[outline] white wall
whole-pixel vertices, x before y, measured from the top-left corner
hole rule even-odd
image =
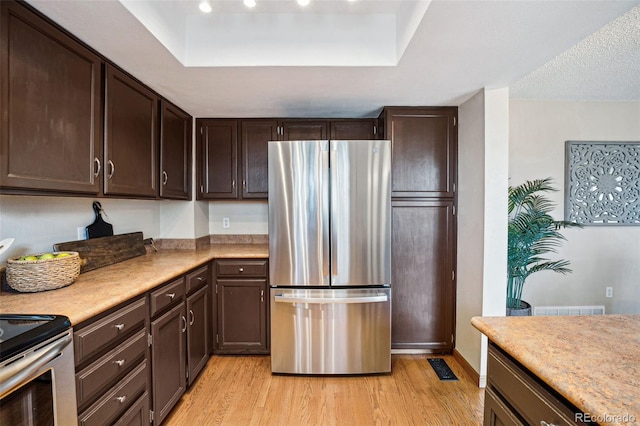
[[[268,204],[267,200],[253,201],[242,200],[244,201],[217,201],[209,203],[209,234],[268,234]],[[230,228],[223,228],[222,222],[224,217],[229,218],[230,224]]]
[[[564,212],[564,158],[565,140],[600,141],[640,141],[640,102],[588,102],[512,100],[510,104],[510,149],[509,162],[510,184],[516,185],[530,179],[552,177],[560,191],[550,196],[559,205],[553,215],[557,219],[562,219]],[[526,281],[523,298],[535,305],[605,305],[607,313],[640,313],[640,226],[593,226],[563,231],[568,240],[560,250],[557,256],[570,261],[573,273],[564,275],[548,272],[541,272],[533,275]],[[605,286],[614,287],[614,298],[605,298]]]
[[[16,240],[9,250],[1,255],[0,264],[4,263],[7,258],[35,252],[51,251],[54,243],[78,240],[77,228],[92,224],[95,216],[92,207],[93,198],[34,196],[0,195],[0,239],[12,237]],[[108,216],[103,219],[112,224],[115,234],[142,231],[145,237],[159,238],[161,234],[161,201],[99,199]]]
[[[483,267],[484,257],[484,232],[482,226],[477,226],[484,221],[484,162],[478,160],[484,158],[485,143],[484,138],[484,91],[481,91],[459,107],[458,114],[459,121],[458,138],[458,211],[457,274],[456,329],[456,349],[476,371],[480,371],[481,334],[470,325],[471,318],[482,314]]]
[[[459,108],[460,126],[459,130],[458,257],[456,340],[456,349],[480,375],[480,387],[486,384],[487,339],[469,324],[472,316],[504,316],[506,299],[506,279],[507,199],[509,106],[508,89],[498,89],[485,89],[470,99]]]

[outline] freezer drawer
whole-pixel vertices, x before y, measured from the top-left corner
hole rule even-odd
[[[293,289],[271,288],[271,365],[273,373],[306,374],[349,374],[386,373],[391,371],[391,308],[389,288],[363,289]]]

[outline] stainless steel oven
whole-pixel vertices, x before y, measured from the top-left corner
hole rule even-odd
[[[10,315],[0,314],[0,425],[77,425],[77,418],[72,330],[68,318],[62,316],[44,315]]]

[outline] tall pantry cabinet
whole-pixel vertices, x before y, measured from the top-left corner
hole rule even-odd
[[[381,113],[380,120],[384,127],[384,137],[392,142],[392,347],[398,349],[424,349],[435,352],[452,351],[455,341],[455,318],[456,198],[455,186],[457,177],[457,107],[385,107]]]

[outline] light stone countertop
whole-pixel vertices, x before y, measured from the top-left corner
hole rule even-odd
[[[601,424],[610,425],[640,424],[640,315],[599,315],[595,316],[481,317],[473,317],[470,323],[492,341],[578,408]]]
[[[201,265],[215,258],[268,258],[268,244],[214,244],[206,248],[194,250],[161,250],[81,274],[75,282],[63,288],[36,293],[0,292],[0,312],[8,314],[54,314],[68,316],[74,326],[94,316],[118,305]]]

